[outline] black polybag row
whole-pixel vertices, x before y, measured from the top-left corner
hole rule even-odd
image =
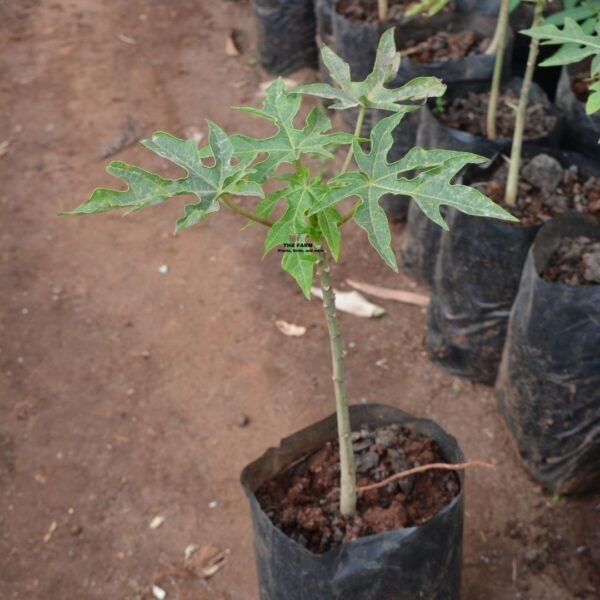
[[[428,103],[420,110],[421,118],[417,134],[417,145],[430,149],[438,148],[475,153],[491,159],[502,154],[510,154],[511,138],[499,138],[493,140],[464,131],[448,127],[442,124]],[[414,206],[415,202],[411,200],[408,212],[405,238],[402,250],[401,262],[404,269],[430,285],[433,283],[434,271],[442,230]],[[560,145],[565,125],[564,113],[552,106],[550,111],[556,118],[555,126],[545,134],[536,138],[525,138],[523,145],[523,156],[532,156],[546,148],[556,148]],[[545,100],[546,96],[541,88],[533,82],[530,92],[530,102],[534,103]],[[512,90],[517,94],[522,86],[522,78],[513,77],[502,86],[502,90]],[[446,95],[448,102],[452,102],[465,93],[453,87]],[[480,93],[489,90],[490,82],[478,84],[472,91]]]
[[[600,161],[600,113],[587,115],[584,102],[578,99],[572,90],[571,83],[571,75],[577,73],[577,70],[564,67],[559,80],[556,95],[556,104],[565,112],[566,124],[565,137],[564,141],[567,148],[581,152]],[[589,68],[586,68],[587,75],[589,78]]]
[[[447,221],[451,230],[442,232],[435,268],[428,317],[426,346],[432,360],[446,370],[459,376],[490,385],[494,384],[501,358],[511,308],[518,291],[521,274],[529,249],[541,225],[517,226],[493,219],[472,217],[449,208]],[[600,165],[589,162],[581,155],[553,150],[543,150],[560,160],[564,168],[577,164],[583,178],[600,175]]]
[[[464,478],[462,472],[457,473],[461,483],[461,490],[457,497],[426,524],[368,536],[346,543],[324,554],[313,554],[279,530],[262,510],[254,493],[262,483],[272,478],[298,459],[322,447],[326,442],[337,438],[336,416],[333,415],[283,440],[278,448],[271,448],[263,456],[246,467],[242,472],[241,481],[249,501],[254,533],[254,546],[261,600],[459,600],[460,592],[464,491]],[[362,425],[378,427],[394,424],[410,425],[417,432],[433,439],[438,445],[445,460],[457,464],[465,459],[455,439],[447,434],[433,421],[415,418],[400,410],[384,405],[373,404],[350,406],[352,430],[357,430]]]
[[[539,226],[516,227],[495,219],[474,218],[449,207],[446,220],[451,232],[442,232],[435,268],[428,314],[426,345],[431,359],[450,373],[493,386],[501,356],[510,309],[518,289],[522,268]]]
[[[563,237],[585,236],[600,242],[600,223],[577,213],[565,213],[542,228],[529,253],[510,318],[506,343],[496,386],[498,408],[515,441],[523,461],[535,478],[551,491],[562,493],[580,493],[600,488],[600,285],[576,286],[543,280],[540,275]]]
[[[252,0],[252,7],[256,17],[257,29],[259,63],[262,68],[269,73],[277,75],[286,75],[306,66],[316,67],[318,63],[317,57],[318,53],[315,38],[316,21],[313,0]]]

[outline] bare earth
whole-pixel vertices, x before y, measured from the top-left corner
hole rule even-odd
[[[80,203],[95,186],[111,184],[102,154],[114,149],[125,133],[147,135],[160,128],[181,136],[191,126],[206,135],[205,117],[217,121],[229,131],[268,132],[268,126],[228,109],[230,105],[256,102],[260,82],[268,79],[253,66],[253,24],[247,2],[172,0],[8,0],[0,8],[0,154],[0,599],[129,600],[148,598],[153,581],[167,591],[167,600],[257,600],[249,517],[237,477],[243,466],[285,435],[333,411],[328,348],[320,303],[304,301],[291,279],[279,272],[276,254],[261,261],[263,232],[257,226],[239,234],[240,219],[226,211],[176,238],[170,233],[182,209],[180,201],[126,218],[113,214],[94,218],[60,219],[56,213]],[[597,597],[600,544],[598,529],[600,495],[566,500],[545,495],[521,468],[495,409],[492,390],[455,379],[432,366],[423,352],[425,317],[421,309],[382,301],[389,315],[378,321],[341,316],[348,350],[349,388],[353,402],[385,402],[437,420],[459,439],[467,458],[494,460],[497,469],[468,473],[463,600],[562,600]],[[342,260],[333,275],[341,288],[346,277],[411,291],[411,279],[391,273],[370,249],[362,233],[349,226]],[[227,549],[226,563],[210,580],[189,576],[183,569],[184,550],[192,544]],[[137,145],[113,155],[161,171],[165,164]],[[227,57],[224,42],[233,27],[248,33],[248,45],[240,57]],[[273,325],[277,318],[309,327],[303,338],[286,338]],[[234,423],[241,412],[251,419],[244,429]],[[157,515],[165,518],[160,528],[148,528]],[[403,231],[396,226],[394,243],[399,249]]]

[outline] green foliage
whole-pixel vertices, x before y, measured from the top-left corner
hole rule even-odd
[[[407,17],[415,16],[419,14],[423,14],[427,17],[431,17],[433,16],[445,8],[448,4],[450,0],[418,0],[407,9],[405,13]]]
[[[412,4],[404,14],[408,17],[415,16],[419,14],[423,14],[427,17],[432,17],[446,7],[451,0],[417,0],[414,4]],[[521,0],[511,0],[509,11],[512,11],[520,4]],[[596,0],[591,0],[595,2]]]
[[[237,134],[229,136],[216,125],[209,122],[210,133],[207,145],[199,149],[193,141],[182,140],[160,131],[142,143],[145,147],[183,169],[187,176],[169,179],[122,162],[112,162],[107,170],[128,185],[126,190],[98,189],[80,206],[67,214],[90,214],[117,208],[137,210],[161,203],[175,195],[193,195],[197,201],[186,206],[184,215],[177,223],[177,231],[197,223],[219,209],[221,202],[242,215],[269,226],[264,246],[265,254],[277,248],[283,251],[282,268],[293,276],[304,294],[309,298],[315,264],[321,247],[326,244],[335,260],[339,258],[342,238],[341,226],[352,218],[367,233],[370,243],[390,267],[397,270],[387,218],[378,201],[385,194],[410,194],[428,217],[441,226],[446,227],[439,210],[440,205],[451,205],[468,214],[514,220],[508,213],[474,189],[451,182],[465,165],[486,160],[473,154],[441,150],[412,149],[399,161],[389,164],[387,156],[393,142],[392,132],[406,113],[418,108],[418,103],[430,97],[439,98],[445,91],[444,83],[435,78],[418,78],[399,88],[385,87],[396,75],[401,58],[395,47],[393,30],[388,30],[381,38],[373,71],[363,82],[351,82],[349,66],[329,48],[322,48],[323,59],[339,88],[324,84],[313,84],[287,90],[282,80],[277,80],[268,88],[262,108],[243,107],[239,110],[273,123],[277,132],[265,138]],[[336,100],[335,109],[383,109],[393,113],[373,127],[367,149],[363,138],[348,133],[331,131],[331,122],[321,109],[312,108],[301,127],[297,126],[303,93]],[[328,178],[313,174],[302,160],[306,155],[330,160],[343,145],[354,155],[357,168]],[[261,199],[252,212],[232,202],[231,196],[253,196]],[[343,217],[335,205],[348,198],[358,199],[351,211]],[[297,246],[312,243],[313,252]],[[282,204],[286,207],[282,214],[277,209]],[[264,194],[265,184],[273,192]]]
[[[252,161],[252,157],[246,157],[238,160],[237,164],[232,164],[233,148],[230,138],[216,124],[209,122],[210,133],[208,146],[214,158],[214,165],[208,167],[200,160],[196,144],[190,140],[182,140],[163,132],[159,132],[153,135],[152,139],[142,142],[146,147],[161,156],[170,160],[187,172],[187,177],[171,180],[119,161],[111,162],[107,168],[109,173],[123,180],[128,186],[127,190],[97,189],[87,201],[77,208],[64,214],[73,215],[98,213],[117,208],[128,208],[130,212],[158,204],[176,195],[194,195],[200,201],[185,207],[185,215],[177,223],[177,231],[199,222],[209,214],[218,210],[220,197],[228,193],[240,195],[263,196],[262,188],[248,178],[253,170],[247,167]]]
[[[370,152],[365,152],[357,140],[352,144],[359,171],[341,174],[331,181],[336,185],[319,203],[314,205],[308,214],[314,214],[349,197],[359,197],[360,203],[354,212],[354,221],[367,232],[370,243],[392,269],[397,270],[396,260],[390,245],[391,238],[387,217],[378,202],[384,194],[403,194],[411,196],[428,217],[443,228],[448,229],[438,209],[442,205],[451,205],[468,214],[514,220],[509,214],[478,191],[467,186],[451,184],[452,180],[465,165],[486,162],[485,158],[473,154],[446,150],[427,150],[417,147],[412,149],[400,160],[391,164],[386,159],[393,142],[392,132],[403,118],[403,114],[394,114],[379,121],[370,134]],[[415,171],[421,171],[410,179],[402,176]]]
[[[589,34],[595,30],[600,12],[600,0],[564,0],[563,5],[563,10],[557,12],[545,18],[545,23],[559,26],[564,25],[566,18],[570,18],[580,24],[584,33]]]
[[[583,27],[570,17],[565,17],[562,30],[557,25],[546,23],[540,26],[521,32],[541,41],[541,45],[559,45],[559,49],[550,57],[541,63],[541,66],[558,66],[576,63],[588,58],[592,57],[590,74],[592,79],[597,79],[600,75],[600,24],[596,23],[594,33],[586,33]],[[590,85],[590,95],[586,104],[586,111],[590,114],[596,112],[600,109],[600,84],[596,81]]]
[[[405,102],[413,102],[443,95],[447,87],[438,79],[433,77],[419,77],[398,88],[390,89],[383,86],[394,78],[399,68],[401,55],[397,52],[394,37],[394,29],[389,29],[381,36],[372,73],[362,82],[351,82],[350,66],[325,45],[321,51],[323,61],[330,73],[332,79],[338,84],[339,88],[324,83],[310,84],[298,87],[295,91],[337,101],[329,108],[341,110],[358,107],[393,111],[403,113],[415,110],[419,107]]]

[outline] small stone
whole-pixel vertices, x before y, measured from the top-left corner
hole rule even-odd
[[[366,473],[377,466],[379,462],[379,456],[374,452],[370,451],[356,457],[356,472],[362,474]]]
[[[383,449],[387,449],[397,445],[397,434],[394,432],[387,429],[382,429],[376,432],[375,442],[379,447]]]
[[[588,281],[594,283],[600,283],[600,252],[593,253],[587,253],[583,255],[583,260],[585,267],[584,277]]]
[[[159,267],[158,270],[160,274],[166,274],[169,272],[169,268],[168,265],[164,264]]]
[[[554,158],[546,154],[539,154],[526,164],[522,170],[522,175],[525,180],[537,187],[545,194],[550,194],[554,192],[563,179],[563,169],[560,163]]]
[[[143,358],[148,359],[150,356],[150,352],[147,350],[143,350],[145,351],[142,351],[141,355]]]
[[[235,419],[235,423],[238,427],[242,428],[246,427],[249,423],[249,419],[247,415],[241,413],[237,415]]]
[[[210,501],[208,505],[209,508],[212,509],[216,508],[218,504],[217,501]]]
[[[150,523],[149,526],[150,529],[156,529],[162,526],[165,521],[165,517],[161,515],[157,515],[159,516],[154,517]]]
[[[544,198],[544,204],[548,207],[552,209],[556,212],[563,212],[569,208],[568,202],[568,198],[562,194],[558,193],[554,194],[550,194]]]
[[[541,556],[540,550],[531,547],[526,549],[524,555],[524,559],[527,564],[532,564],[538,561]]]
[[[408,462],[405,456],[401,451],[394,449],[389,449],[387,453],[387,457],[390,463],[390,466],[393,472],[395,473],[403,471],[408,470],[409,466]]]
[[[152,591],[153,597],[157,600],[165,600],[165,599],[167,595],[165,591],[157,585],[153,585],[152,587]]]

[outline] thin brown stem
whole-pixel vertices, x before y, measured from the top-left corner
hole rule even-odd
[[[384,22],[387,18],[388,12],[388,0],[378,0],[378,17],[380,22]]]
[[[539,50],[539,40],[533,38],[530,43],[527,65],[518,105],[511,154],[507,184],[505,195],[505,203],[509,206],[514,206],[517,200],[519,176],[525,123],[530,91]],[[545,4],[545,0],[536,0],[532,28],[537,26],[543,21],[543,11]]]
[[[420,466],[401,472],[395,474],[377,483],[359,487],[357,490],[360,493],[384,487],[393,482],[412,475],[430,470],[446,470],[455,471],[464,470],[475,467],[494,468],[493,464],[482,461],[469,461],[471,462],[453,464],[441,463],[434,463]]]
[[[318,254],[317,269],[320,280],[320,285],[323,295],[323,301],[331,347],[334,389],[335,395],[340,459],[340,513],[345,516],[350,516],[355,513],[357,500],[355,462],[351,436],[349,409],[346,397],[345,380],[345,366],[343,344],[335,304],[335,296],[331,282],[330,269],[325,251]]]
[[[509,11],[510,0],[502,0],[495,36],[491,46],[495,44],[495,64],[492,83],[489,100],[487,116],[487,135],[489,139],[496,139],[497,135],[496,121],[497,115],[498,101],[500,93],[500,87],[503,68],[508,29]]]
[[[225,205],[238,214],[252,221],[259,223],[268,227],[273,227],[274,222],[268,219],[259,216],[251,212],[247,211],[238,205],[234,202],[227,196],[222,196],[221,199]]]

